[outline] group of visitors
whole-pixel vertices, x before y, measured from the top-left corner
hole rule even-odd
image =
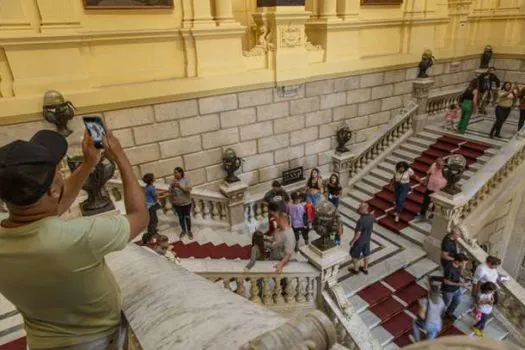
[[[471,282],[472,286],[471,291],[474,303],[470,311],[476,322],[471,327],[477,336],[483,336],[484,327],[494,307],[498,302],[497,284],[499,277],[497,269],[502,262],[499,258],[492,256],[486,257],[486,262],[477,266],[471,280],[464,271],[469,258],[459,250],[458,243],[461,233],[460,228],[456,227],[443,238],[441,249],[441,264],[443,277],[429,277],[430,289],[428,298],[419,300],[419,311],[413,326],[413,333],[410,337],[413,342],[420,341],[421,337],[421,330],[425,331],[429,340],[435,338],[443,329],[443,317],[456,320],[455,312]]]
[[[510,82],[504,82],[500,88],[500,81],[496,75],[494,67],[490,67],[485,73],[481,74],[478,78],[471,81],[466,89],[459,98],[459,106],[455,103],[450,105],[446,114],[444,128],[448,130],[454,130],[461,134],[465,133],[469,124],[471,116],[479,113],[486,114],[485,108],[489,103],[495,105],[495,115],[496,119],[488,135],[492,138],[501,138],[501,131],[503,126],[510,114],[512,109],[518,101],[517,107],[520,111],[520,116],[518,126],[518,132],[522,128],[525,123],[525,86],[520,87]],[[499,89],[497,93],[493,91]]]
[[[268,206],[268,230],[264,233],[260,231],[254,231],[252,238],[251,258],[244,271],[250,270],[257,260],[277,260],[281,261],[276,266],[277,271],[281,271],[295,253],[299,250],[300,241],[301,237],[305,244],[309,244],[309,236],[316,214],[316,206],[322,199],[327,198],[337,208],[342,190],[337,174],[331,174],[328,182],[324,183],[319,171],[316,167],[311,172],[306,184],[306,191],[296,191],[289,195],[278,180],[273,181],[271,190],[266,193],[263,200]],[[336,243],[340,244],[342,232],[342,225],[339,226],[335,236]],[[289,252],[293,236],[293,246]]]
[[[446,157],[438,157],[430,167],[427,172],[425,178],[419,178],[409,166],[407,162],[401,161],[396,164],[393,177],[391,181],[394,188],[394,201],[395,205],[394,212],[394,218],[395,222],[399,222],[399,219],[404,207],[407,198],[412,190],[411,179],[426,186],[424,194],[424,199],[417,217],[417,219],[429,219],[430,215],[429,207],[431,203],[431,196],[433,193],[442,189],[447,186],[447,181],[443,174],[443,169],[445,165]]]

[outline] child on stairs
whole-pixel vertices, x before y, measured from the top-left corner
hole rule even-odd
[[[496,299],[495,295],[497,287],[493,282],[487,282],[482,284],[480,288],[480,292],[476,299],[476,305],[473,311],[473,317],[478,321],[472,328],[475,334],[480,337],[484,337],[484,328],[489,316],[492,312]]]
[[[461,111],[455,103],[454,103],[450,105],[448,110],[445,116],[445,120],[444,129],[448,131],[456,131],[457,129],[457,123],[459,119],[459,115]]]

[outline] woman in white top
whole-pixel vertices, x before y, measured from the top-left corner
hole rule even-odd
[[[393,179],[394,186],[395,206],[395,222],[399,222],[399,217],[402,212],[404,204],[411,188],[410,183],[411,178],[417,179],[415,180],[420,182],[420,180],[406,162],[403,161],[396,164],[395,171]]]
[[[497,304],[496,292],[497,286],[491,282],[487,282],[482,284],[480,288],[480,293],[477,298],[476,303],[476,310],[480,315],[479,321],[473,326],[473,330],[476,335],[481,337],[484,335],[483,331],[488,317],[492,312],[493,306]]]
[[[476,296],[478,292],[480,287],[483,283],[490,282],[496,284],[499,276],[497,269],[501,264],[501,260],[499,258],[492,256],[488,256],[485,263],[481,264],[476,268],[473,279],[472,295]]]

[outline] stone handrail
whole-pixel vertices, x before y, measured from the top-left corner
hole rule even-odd
[[[294,349],[289,343],[291,339],[298,344],[313,344],[315,349],[326,350],[335,344],[335,328],[328,318],[315,311],[295,322],[287,323],[284,317],[264,307],[216,286],[211,282],[152,252],[131,243],[122,251],[108,255],[106,261],[122,291],[123,303],[123,311],[140,348],[145,350],[198,349],[239,349],[241,346],[246,349],[261,349],[284,350]],[[307,349],[304,346],[295,349]]]
[[[305,262],[291,262],[287,265],[282,273],[275,273],[275,261],[257,261],[250,271],[243,272],[247,261],[192,259],[182,260],[182,266],[191,271],[215,283],[219,283],[227,289],[256,303],[263,304],[268,307],[289,305],[287,306],[299,306],[308,304],[314,306],[316,300],[320,274],[319,270]]]
[[[411,130],[413,119],[417,112],[418,105],[411,101],[409,106],[404,108],[402,112],[397,116],[391,119],[387,124],[382,127],[365,142],[351,151],[353,157],[346,162],[338,161],[334,162],[334,171],[341,173],[346,171],[349,172],[349,177],[352,178],[363,169],[379,155],[384,152],[395,142]],[[337,154],[332,158],[337,160]]]
[[[462,194],[466,203],[460,209],[459,217],[465,218],[487,197],[493,194],[498,186],[515,171],[515,169],[521,165],[525,159],[525,139],[521,134],[517,134],[503,147],[497,155],[491,158],[487,164],[482,168],[466,183],[462,186]]]
[[[429,95],[426,107],[426,113],[429,115],[433,115],[445,111],[450,105],[454,103],[458,103],[459,98],[464,90],[462,89],[453,89],[455,90],[442,91],[431,93]]]
[[[192,215],[195,221],[215,225],[228,226],[229,224],[228,198],[223,195],[219,192],[203,189],[193,188],[191,192],[192,206]],[[107,182],[107,187],[113,191],[122,191],[122,181],[119,179],[112,179]],[[158,182],[155,185],[159,193],[165,192],[169,190],[169,184]],[[171,204],[167,201],[161,201],[165,208],[170,208]],[[145,184],[139,180],[140,186],[145,187]],[[122,196],[122,194],[117,194],[113,193],[115,197]]]
[[[359,315],[348,301],[341,286],[337,284],[321,292],[325,307],[325,311],[335,325],[336,329],[338,342],[352,350],[382,350],[381,346]]]
[[[501,267],[498,270],[500,276],[507,276],[508,280],[503,283],[499,283],[500,287],[498,291],[500,300],[494,312],[499,321],[503,323],[506,327],[511,330],[513,335],[525,345],[525,289]],[[468,241],[461,239],[458,241],[463,249],[476,264],[484,263],[488,254],[473,240]],[[472,237],[466,225],[460,225],[463,236],[464,238]]]

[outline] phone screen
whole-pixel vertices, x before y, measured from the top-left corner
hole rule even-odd
[[[103,123],[100,117],[83,117],[85,125],[89,132],[97,148],[101,148],[103,147],[102,143],[103,139],[106,135],[106,131]]]

